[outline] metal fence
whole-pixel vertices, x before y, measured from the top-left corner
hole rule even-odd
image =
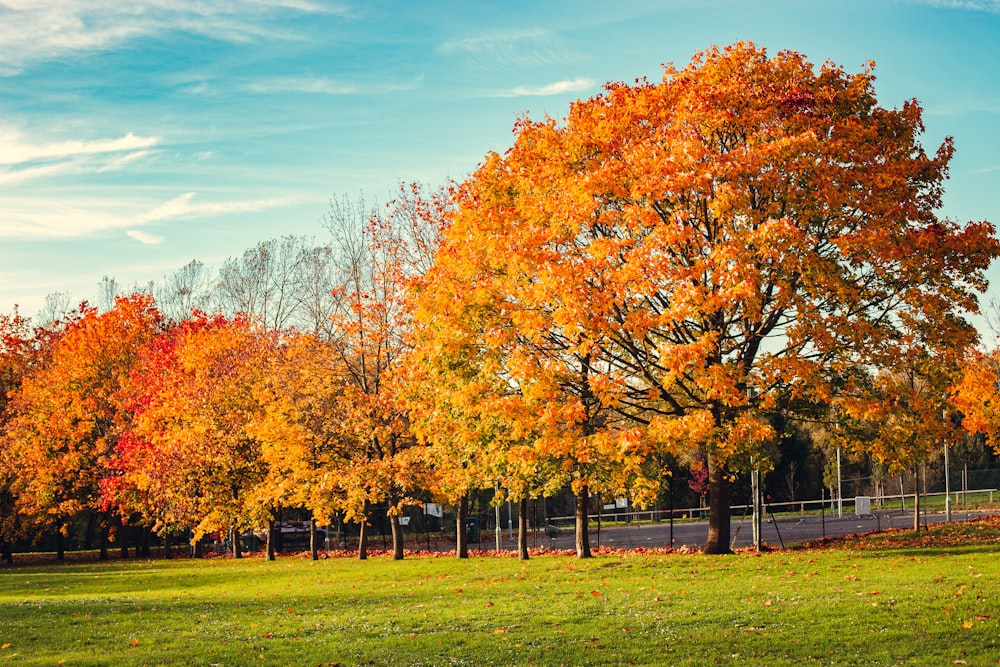
[[[825,512],[835,515],[852,515],[856,513],[855,498],[868,498],[871,512],[912,512],[914,508],[914,494],[919,491],[924,512],[960,512],[987,509],[997,509],[1000,502],[1000,469],[972,470],[961,469],[951,471],[947,485],[941,470],[918,471],[916,491],[914,488],[914,475],[851,478],[840,480],[841,497],[837,497],[837,488],[828,489],[822,498],[787,502],[769,502],[764,499],[763,510],[766,514],[782,515],[818,513]],[[652,523],[669,520],[694,520],[707,518],[707,507],[683,507],[685,508],[636,510],[630,508],[589,512],[589,520],[613,524]],[[737,519],[752,512],[752,504],[736,504],[731,506],[732,516]],[[574,523],[574,515],[546,517],[547,524],[557,526]]]

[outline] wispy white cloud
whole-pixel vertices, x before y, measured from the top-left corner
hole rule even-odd
[[[266,79],[247,84],[245,90],[252,93],[261,94],[282,94],[295,93],[332,95],[385,94],[416,89],[421,83],[424,77],[420,76],[409,81],[393,82],[376,82],[366,81],[362,86],[354,83],[336,81],[325,77],[285,77]]]
[[[509,51],[550,38],[552,34],[546,30],[536,28],[524,30],[489,34],[472,37],[449,40],[439,45],[439,51],[449,55],[472,54]]]
[[[27,64],[75,52],[83,52],[115,48],[131,40],[172,31],[194,33],[229,42],[248,42],[264,37],[295,38],[294,34],[283,32],[275,18],[284,14],[349,14],[346,5],[330,2],[311,2],[307,0],[222,0],[211,2],[200,0],[144,0],[140,2],[123,0],[6,0],[0,7],[0,74],[14,74]]]
[[[98,170],[100,173],[119,170],[131,163],[151,155],[153,151],[143,150],[129,153],[113,160]]]
[[[156,243],[158,238],[139,229],[146,224],[159,221],[205,218],[235,213],[253,213],[292,204],[291,200],[282,198],[201,202],[195,201],[196,193],[190,192],[157,205],[145,204],[146,211],[137,213],[135,209],[140,205],[131,200],[118,198],[63,198],[56,200],[39,197],[0,197],[0,209],[3,213],[3,221],[0,225],[0,238],[23,240],[44,240],[82,238],[122,230],[130,237],[142,243]]]
[[[34,167],[22,168],[0,172],[0,185],[9,185],[41,178],[56,176],[63,173],[70,173],[76,170],[77,166],[74,162],[65,162],[61,163]]]
[[[303,77],[284,78],[272,79],[255,82],[246,86],[246,91],[262,94],[285,93],[293,92],[335,95],[347,95],[359,93],[357,85],[346,83],[340,83],[327,78]]]
[[[117,153],[155,146],[160,140],[155,137],[139,137],[130,132],[124,136],[116,139],[82,140],[71,140],[38,144],[27,143],[21,140],[21,134],[15,130],[0,130],[0,164],[13,165],[43,159],[64,158],[82,155],[89,155],[105,153]]]
[[[537,87],[525,86],[518,86],[513,89],[495,92],[491,96],[500,97],[541,96],[550,96],[573,92],[578,92],[587,90],[595,86],[595,82],[591,79],[577,78],[570,80],[564,80]]]
[[[127,165],[149,155],[151,151],[145,150],[156,145],[161,141],[156,137],[141,137],[130,133],[118,138],[106,138],[94,140],[69,140],[41,143],[35,143],[23,140],[21,134],[15,130],[0,128],[0,167],[6,167],[0,174],[0,184],[10,184],[71,173],[97,173],[121,170]]]
[[[931,6],[946,9],[953,9],[971,11],[977,11],[991,13],[1000,13],[1000,0],[904,0],[907,2]]]
[[[0,197],[0,208],[3,212],[3,223],[0,227],[0,238],[30,240],[63,239],[88,236],[128,225],[119,201],[100,198],[83,198],[54,200],[46,198],[24,197]]]
[[[503,70],[513,68],[532,68],[571,62],[577,59],[577,54],[564,47],[560,38],[555,33],[540,29],[526,30],[489,34],[446,41],[437,47],[439,52],[448,56],[460,58],[470,67],[489,71]]]
[[[132,229],[125,230],[126,235],[142,244],[149,245],[157,245],[163,242],[164,238],[160,236],[156,236],[140,230]]]
[[[289,200],[280,198],[210,202],[194,202],[197,193],[189,192],[172,199],[135,218],[133,223],[140,224],[170,219],[217,216],[234,213],[246,213],[257,212],[291,204]]]

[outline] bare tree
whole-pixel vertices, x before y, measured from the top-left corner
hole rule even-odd
[[[369,207],[362,196],[353,201],[347,197],[333,201],[324,223],[331,235],[336,305],[331,321],[334,344],[355,391],[349,392],[359,408],[353,412],[363,417],[348,426],[356,442],[354,467],[362,472],[369,467],[380,472],[378,480],[369,475],[353,480],[361,487],[364,503],[357,511],[363,517],[371,503],[387,503],[395,559],[403,558],[403,540],[399,516],[414,486],[414,472],[401,451],[417,444],[408,427],[408,417],[389,380],[406,348],[410,316],[407,304],[408,281],[428,268],[444,218],[440,214],[448,200],[445,195],[427,197],[419,186],[402,187],[400,196],[381,210]],[[363,519],[359,555],[365,557],[366,527]]]
[[[35,319],[40,326],[45,327],[49,327],[55,323],[64,320],[70,309],[70,292],[56,292],[49,293],[45,298],[42,309],[37,314]]]
[[[211,273],[201,261],[194,260],[165,278],[153,291],[160,309],[166,319],[177,322],[187,319],[194,310],[208,310],[211,298]]]
[[[307,237],[287,236],[262,242],[247,251],[240,257],[227,259],[219,271],[215,294],[220,311],[227,313],[243,312],[259,318],[266,326],[277,329],[285,328],[292,323],[300,300],[297,291],[298,266],[311,246]]]
[[[121,287],[117,280],[107,275],[104,275],[98,285],[96,304],[98,311],[102,313],[110,311],[114,307],[115,299],[121,291]]]
[[[800,485],[799,480],[796,479],[798,471],[798,462],[794,460],[788,461],[787,471],[785,477],[785,483],[789,501],[794,502],[796,499],[797,491]]]
[[[299,304],[293,324],[299,329],[313,334],[324,340],[332,340],[334,333],[332,318],[339,306],[339,297],[337,291],[337,278],[338,266],[331,246],[327,245],[304,249],[301,260],[297,265],[296,288],[299,299]]]

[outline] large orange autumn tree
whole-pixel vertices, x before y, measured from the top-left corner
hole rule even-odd
[[[953,148],[950,138],[929,155],[920,144],[921,107],[913,100],[893,110],[877,105],[871,66],[854,75],[829,62],[815,68],[801,54],[785,51],[773,57],[751,42],[701,52],[684,68],[667,67],[660,83],[609,84],[604,93],[573,105],[565,121],[524,119],[515,126],[516,142],[504,155],[491,154],[459,191],[459,205],[438,254],[455,276],[461,263],[478,284],[453,294],[456,306],[489,292],[497,326],[485,327],[479,345],[505,344],[510,385],[548,387],[566,432],[576,431],[585,441],[620,439],[619,451],[644,454],[698,447],[708,459],[710,493],[709,554],[729,551],[729,491],[734,475],[766,454],[766,445],[775,435],[768,416],[775,411],[818,410],[835,396],[846,372],[859,367],[888,371],[914,357],[950,356],[976,339],[963,314],[977,310],[976,291],[985,287],[984,271],[999,251],[992,224],[962,224],[936,215]]]

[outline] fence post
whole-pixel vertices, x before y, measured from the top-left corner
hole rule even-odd
[[[947,440],[944,441],[944,456],[945,478],[945,506],[946,522],[951,522],[952,518],[951,513],[950,478],[949,477],[949,448]]]

